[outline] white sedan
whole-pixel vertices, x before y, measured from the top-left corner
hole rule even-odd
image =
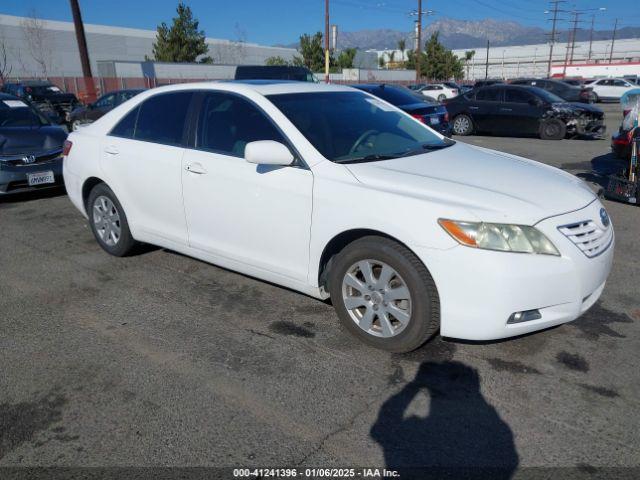
[[[453,98],[459,95],[458,89],[450,87],[444,84],[427,84],[420,88],[419,92],[426,96],[437,99],[440,103],[446,99]]]
[[[619,101],[622,96],[628,91],[639,88],[638,86],[631,83],[626,80],[618,78],[605,78],[596,80],[586,85],[586,86],[591,88],[595,96],[595,101],[610,100]]]
[[[613,258],[614,231],[605,209],[586,184],[570,174],[534,161],[449,140],[391,105],[364,92],[347,87],[305,83],[255,81],[187,84],[158,88],[141,93],[92,124],[71,134],[65,146],[64,179],[71,201],[85,215],[99,245],[111,255],[127,256],[139,241],[154,244],[317,297],[330,298],[345,328],[368,344],[402,353],[416,348],[440,330],[441,335],[479,341],[514,336],[574,320],[595,303],[604,289]]]

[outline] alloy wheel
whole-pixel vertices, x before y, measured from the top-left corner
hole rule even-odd
[[[348,269],[343,278],[342,287],[342,299],[345,307],[350,317],[360,329],[374,336],[386,338],[395,336],[402,332],[410,322],[412,305],[411,295],[406,283],[397,271],[387,264],[378,260],[366,259],[357,262]]]
[[[102,241],[108,246],[115,246],[121,238],[121,230],[120,215],[114,203],[107,197],[101,195],[96,198],[93,205],[93,219],[95,230]]]
[[[463,134],[468,131],[470,126],[470,122],[468,118],[465,116],[460,116],[455,119],[453,127],[454,127],[454,132],[457,134]]]

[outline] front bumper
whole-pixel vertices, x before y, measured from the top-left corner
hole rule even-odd
[[[584,135],[603,136],[606,132],[606,126],[603,120],[577,120],[575,127],[575,133],[579,135]]]
[[[33,164],[23,165],[13,165],[0,161],[0,196],[30,191],[59,187],[63,185],[62,168],[62,157],[58,157],[47,161]],[[35,186],[28,186],[27,174],[42,172],[52,171],[55,179],[55,183],[46,184]]]
[[[414,249],[433,275],[439,294],[441,310],[441,332],[442,336],[471,340],[491,340],[521,335],[574,320],[591,307],[599,299],[612,266],[614,247],[613,233],[608,248],[595,258],[589,258],[570,240],[559,231],[557,227],[587,220],[598,221],[602,205],[596,199],[592,204],[578,211],[546,219],[536,225],[557,247],[562,256],[540,255],[487,251],[460,246],[447,250]],[[542,318],[519,323],[506,323],[513,313],[538,309]]]

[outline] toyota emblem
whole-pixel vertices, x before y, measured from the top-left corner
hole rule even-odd
[[[23,163],[28,164],[30,164],[35,163],[36,159],[35,155],[27,155],[22,158]]]
[[[601,207],[600,211],[600,215],[601,221],[604,227],[608,227],[610,224],[610,219],[605,209]]]

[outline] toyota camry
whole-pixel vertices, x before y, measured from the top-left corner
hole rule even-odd
[[[614,249],[614,232],[609,216],[592,190],[577,177],[531,160],[453,141],[383,100],[350,87],[297,82],[251,81],[175,85],[149,90],[119,106],[94,123],[71,134],[65,147],[64,178],[71,201],[86,217],[100,247],[114,256],[130,255],[138,242],[154,244],[322,299],[330,298],[344,327],[361,340],[379,348],[399,352],[414,350],[436,334],[470,340],[490,340],[519,335],[577,319],[599,299],[610,271]]]

